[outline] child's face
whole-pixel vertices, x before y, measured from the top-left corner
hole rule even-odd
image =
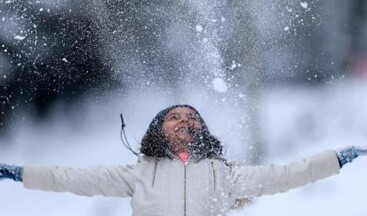
[[[168,112],[164,119],[162,127],[162,131],[165,137],[170,144],[178,151],[187,151],[187,145],[194,140],[189,130],[201,130],[202,128],[199,115],[193,110],[189,108],[185,107],[179,107],[173,109]]]

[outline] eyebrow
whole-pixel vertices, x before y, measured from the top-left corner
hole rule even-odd
[[[179,115],[179,113],[175,112],[171,113],[170,113],[165,117],[168,117],[174,115]]]
[[[167,117],[174,115],[182,115],[180,113],[176,112],[172,112],[168,114],[167,114],[166,118]],[[186,115],[190,115],[199,116],[196,112],[188,112],[190,113],[186,113]]]

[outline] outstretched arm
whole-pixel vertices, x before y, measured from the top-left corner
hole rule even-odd
[[[334,151],[330,150],[314,155],[314,156],[285,165],[279,166],[280,165],[262,166],[253,167],[245,166],[234,166],[232,170],[232,195],[239,197],[249,197],[265,195],[288,191],[289,190],[339,173],[340,169],[347,163],[349,163],[359,156],[367,155],[367,148],[355,147],[353,146]]]
[[[80,195],[87,196],[101,195],[108,196],[116,196],[121,197],[132,196],[134,181],[133,166],[119,166],[103,167],[105,166],[86,168],[75,168],[67,167],[49,166],[27,165],[23,167],[0,164],[0,179],[11,179],[19,182],[23,182],[25,188],[59,192],[69,192]]]
[[[328,150],[307,158],[285,165],[255,166],[255,167],[239,165],[237,166],[233,166],[231,178],[232,180],[232,188],[231,190],[232,198],[253,197],[278,193],[287,191],[294,188],[300,187],[304,185],[339,173],[340,168],[336,152],[332,150]]]

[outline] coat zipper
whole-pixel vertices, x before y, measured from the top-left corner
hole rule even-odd
[[[214,190],[216,190],[216,166],[212,160],[211,164],[212,168],[213,179],[213,183],[214,187],[213,185]]]
[[[186,167],[186,161],[184,164],[184,216],[188,215],[187,214],[187,193],[186,188],[187,190],[186,185],[187,184],[186,179],[187,174]]]
[[[155,160],[154,172],[153,173],[152,186],[154,189],[155,184],[156,172],[157,171],[158,159]]]

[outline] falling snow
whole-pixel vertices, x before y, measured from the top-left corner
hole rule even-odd
[[[301,2],[300,5],[305,9],[309,8],[308,7],[308,3],[306,2]]]
[[[288,12],[293,12],[293,9],[287,6],[286,8]]]
[[[14,39],[19,40],[23,40],[27,37],[23,36],[20,36],[18,35],[14,37]]]
[[[1,19],[0,28],[0,82],[1,94],[0,143],[5,147],[0,153],[3,162],[21,163],[28,161],[49,164],[91,165],[135,163],[136,158],[120,148],[116,134],[116,123],[120,112],[127,113],[131,140],[137,139],[136,148],[152,116],[164,107],[173,103],[189,103],[203,111],[214,133],[228,149],[228,159],[249,160],[259,158],[263,162],[277,162],[286,163],[326,148],[337,148],[351,142],[364,143],[367,118],[362,110],[366,109],[364,94],[366,90],[365,72],[356,72],[359,65],[353,65],[358,59],[353,46],[366,53],[365,37],[366,27],[357,20],[365,20],[366,15],[353,8],[355,2],[347,0],[341,4],[330,1],[249,1],[245,3],[215,0],[183,1],[178,4],[168,4],[164,1],[155,1],[148,4],[129,1],[90,1],[86,4],[66,0],[26,1],[4,0],[0,8]],[[251,208],[243,209],[233,215],[313,215],[312,206],[324,206],[313,210],[322,215],[349,215],[347,210],[354,209],[358,212],[364,212],[363,200],[365,192],[361,190],[367,175],[362,165],[354,164],[346,169],[344,174],[325,183],[317,184],[287,194],[256,199]],[[17,201],[2,196],[2,214],[11,215],[47,215],[61,202],[63,206],[71,205],[75,215],[89,215],[96,210],[107,215],[116,215],[123,212],[131,215],[129,201],[103,198],[83,199],[62,195],[55,200],[54,194],[34,194],[21,191],[4,181],[3,194],[11,194]],[[257,149],[266,149],[266,158],[256,153]],[[58,209],[54,215],[67,215],[64,209]],[[15,205],[27,208],[15,208],[20,214],[11,214]],[[45,200],[52,204],[44,210]],[[57,157],[57,152],[63,152],[63,158]],[[335,196],[329,199],[331,188]],[[349,18],[342,21],[340,14]],[[87,152],[89,157],[79,158]],[[359,83],[349,82],[356,78]]]
[[[226,92],[228,88],[226,82],[221,78],[216,78],[212,81],[213,87],[217,92],[222,93]]]
[[[237,68],[237,65],[235,61],[232,61],[232,63],[229,69],[231,70],[235,70],[233,69]]]
[[[196,25],[195,28],[197,32],[202,32],[203,31],[203,27],[200,25]]]

